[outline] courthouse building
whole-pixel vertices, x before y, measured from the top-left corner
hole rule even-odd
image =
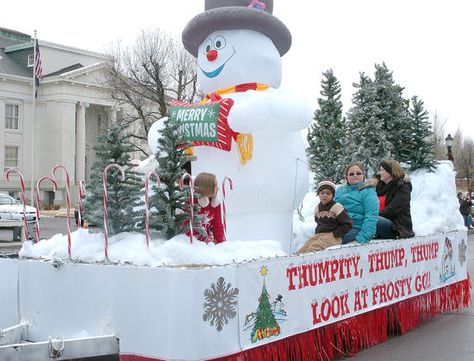
[[[106,121],[114,119],[116,112],[115,103],[107,93],[102,80],[108,57],[102,54],[39,40],[39,47],[44,77],[38,89],[35,103],[33,91],[33,41],[32,36],[0,27],[0,168],[3,174],[9,167],[18,167],[23,174],[27,191],[26,196],[30,199],[30,185],[34,185],[41,176],[50,175],[52,167],[57,164],[63,164],[69,171],[73,206],[76,202],[79,181],[83,179],[87,182],[90,175],[90,170],[95,158],[94,146],[98,132]],[[59,191],[53,194],[50,182],[43,182],[40,196],[42,201],[51,204],[54,198],[54,203],[64,204],[65,194],[65,174],[61,171],[57,171]],[[2,174],[0,178],[0,192],[9,193],[15,196],[19,196],[20,184],[17,176],[13,176],[9,183]]]

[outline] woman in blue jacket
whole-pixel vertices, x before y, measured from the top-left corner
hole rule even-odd
[[[344,244],[354,241],[362,244],[366,243],[375,235],[379,209],[379,202],[376,191],[374,187],[369,187],[361,188],[365,183],[365,179],[363,167],[360,163],[350,163],[346,168],[345,173],[347,184],[337,188],[335,200],[343,205],[353,221],[353,227],[345,236],[341,242]]]

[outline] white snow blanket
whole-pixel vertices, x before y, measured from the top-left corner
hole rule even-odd
[[[314,233],[316,225],[314,221],[314,211],[319,200],[311,188],[303,200],[301,212],[295,212],[293,219],[293,236],[289,237],[290,251],[285,251],[280,242],[274,239],[247,240],[231,239],[219,245],[205,243],[196,241],[191,245],[187,236],[179,235],[170,240],[159,239],[152,235],[149,251],[146,246],[145,234],[122,233],[109,238],[109,258],[112,263],[142,265],[149,266],[180,265],[193,263],[209,265],[223,265],[291,254],[304,244]],[[465,230],[463,219],[459,211],[459,204],[456,197],[455,176],[451,162],[441,162],[434,172],[418,171],[410,175],[413,186],[411,205],[414,230],[417,236],[424,236],[456,230]],[[102,262],[104,258],[104,237],[102,233],[95,233],[82,229],[72,233],[72,260],[82,262]],[[45,259],[68,258],[67,235],[58,234],[47,240],[35,244],[26,241],[20,253],[20,257]],[[259,227],[259,224],[249,220],[246,227]]]

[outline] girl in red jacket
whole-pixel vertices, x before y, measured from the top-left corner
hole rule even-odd
[[[217,198],[218,186],[216,177],[214,174],[206,173],[201,173],[196,176],[194,183],[195,189],[199,196],[197,201],[201,208],[199,213],[205,215],[205,219],[203,226],[207,235],[195,235],[199,240],[207,243],[212,242],[219,244],[225,241],[224,229],[221,214],[221,201]]]

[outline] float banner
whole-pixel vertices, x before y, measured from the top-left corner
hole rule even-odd
[[[239,303],[240,329],[242,348],[247,349],[333,323],[425,293],[467,279],[467,265],[466,261],[467,243],[467,232],[450,232],[435,235],[401,240],[373,241],[366,245],[343,246],[336,249],[288,258],[278,258],[238,267],[238,282],[240,286]]]
[[[170,109],[170,122],[180,122],[179,130],[186,140],[194,146],[202,146],[200,145],[210,146],[229,151],[231,147],[232,133],[227,121],[228,114],[233,104],[233,99],[223,99],[199,105],[185,103],[174,100]]]

